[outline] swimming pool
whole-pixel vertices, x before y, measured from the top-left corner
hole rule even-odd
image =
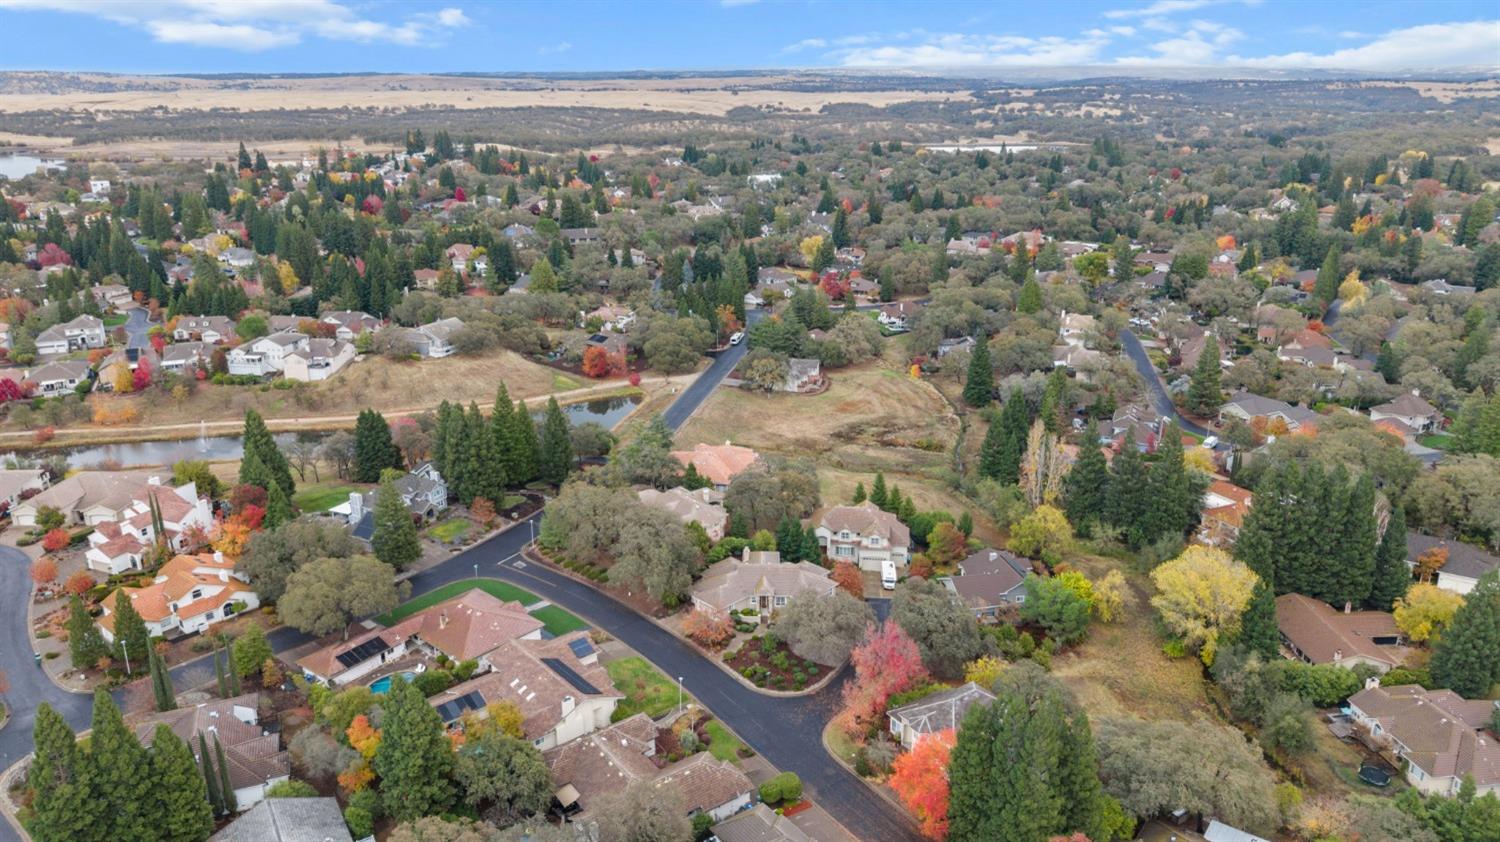
[[[388,692],[392,683],[393,675],[388,675],[378,679],[370,685],[371,691],[376,694],[384,694]],[[415,678],[415,673],[411,672],[405,672],[401,674],[405,681],[410,682]]]

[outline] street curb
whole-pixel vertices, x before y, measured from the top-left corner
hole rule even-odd
[[[828,744],[827,733],[829,729],[835,727],[834,720],[830,719],[820,734],[820,741],[824,750],[833,761],[842,767],[853,777],[877,795],[890,803],[904,814],[911,816],[907,809],[887,786],[875,784],[857,773],[852,765],[846,762],[835,753]]]

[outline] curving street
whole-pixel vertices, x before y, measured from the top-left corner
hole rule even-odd
[[[1213,433],[1201,425],[1181,415],[1171,400],[1154,365],[1143,346],[1133,332],[1127,328],[1121,332],[1122,347],[1147,385],[1151,404],[1154,409],[1164,417],[1173,419],[1182,430],[1198,436],[1206,436]]]
[[[687,690],[776,767],[798,773],[808,794],[859,839],[898,842],[921,839],[909,815],[874,792],[822,749],[821,732],[836,708],[845,673],[814,695],[792,698],[766,696],[747,688],[676,637],[599,590],[554,571],[522,560],[519,555],[530,539],[531,527],[521,524],[411,577],[412,597],[476,574],[517,584],[574,613],[638,651],[672,678],[681,677]],[[63,690],[50,681],[35,662],[28,629],[29,561],[18,549],[0,547],[0,665],[13,685],[6,697],[14,717],[0,733],[0,769],[12,765],[32,750],[31,730],[36,708],[44,701],[60,711],[75,728],[87,728],[91,707],[89,697]],[[674,431],[682,425],[745,354],[746,342],[726,349],[665,411],[665,420]],[[212,661],[205,657],[172,669],[174,684],[181,689],[214,681]],[[310,638],[292,629],[280,627],[268,636],[278,653],[305,643]],[[0,821],[0,842],[20,842],[11,824]],[[881,614],[886,605],[882,600],[875,606]]]

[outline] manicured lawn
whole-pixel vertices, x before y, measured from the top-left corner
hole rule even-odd
[[[334,482],[315,483],[299,486],[293,495],[292,503],[303,512],[324,512],[346,501],[351,493],[362,490],[359,486]]]
[[[578,617],[555,605],[549,605],[543,608],[530,612],[535,617],[543,622],[546,630],[555,636],[560,636],[567,633],[587,628],[588,624]]]
[[[552,385],[553,391],[567,391],[579,388],[581,383],[561,373],[553,373]]]
[[[435,525],[427,530],[428,537],[441,542],[453,542],[463,537],[472,526],[471,522],[463,518],[452,518]]]
[[[642,657],[633,656],[608,663],[606,667],[615,687],[626,696],[618,705],[611,720],[617,722],[643,711],[653,718],[662,716],[679,704],[678,685],[659,671]],[[683,695],[683,702],[690,700],[689,696]]]
[[[117,313],[107,315],[103,317],[104,326],[112,328],[122,326],[126,324],[128,320],[128,314],[121,314]]]
[[[1451,445],[1453,439],[1451,435],[1443,434],[1430,434],[1417,437],[1418,443],[1426,447],[1441,450],[1447,450]]]
[[[501,581],[486,579],[480,580],[465,580],[452,583],[422,595],[399,606],[391,612],[375,619],[383,625],[390,625],[415,613],[443,601],[467,592],[477,587],[498,598],[507,601],[516,601],[528,606],[540,601],[539,597],[522,589]]]
[[[497,510],[504,511],[520,505],[527,500],[523,495],[507,494],[503,498]]]
[[[718,720],[712,720],[704,726],[709,736],[709,751],[716,759],[734,761],[738,759],[737,750],[745,744]]]

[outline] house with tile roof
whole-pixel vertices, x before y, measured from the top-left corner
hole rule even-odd
[[[81,383],[89,380],[93,375],[89,364],[82,360],[58,360],[49,362],[24,372],[22,377],[24,381],[34,384],[35,395],[46,396],[70,393]]]
[[[697,444],[692,450],[672,451],[671,455],[684,466],[693,465],[699,475],[709,480],[718,491],[725,491],[733,478],[749,468],[759,460],[758,452],[748,448],[734,445],[726,441],[723,445]]]
[[[248,578],[236,569],[235,562],[216,552],[193,555],[177,555],[161,567],[149,585],[141,588],[118,588],[100,601],[104,612],[96,621],[107,641],[114,643],[116,607],[119,599],[129,599],[132,606],[144,621],[151,636],[174,638],[203,631],[238,614],[259,607],[259,597],[248,583]]]
[[[175,488],[161,483],[154,475],[139,490],[118,519],[98,523],[88,537],[89,546],[85,553],[85,564],[91,569],[111,575],[142,569],[142,555],[160,539],[176,552],[187,550],[193,535],[207,536],[214,525],[210,501],[199,496],[194,482]],[[157,536],[152,510],[153,502],[164,532]]]
[[[648,488],[638,491],[639,500],[648,506],[666,511],[675,516],[685,524],[690,522],[699,524],[713,541],[723,539],[729,516],[723,506],[724,493],[708,488],[692,490],[679,486],[664,491]]]
[[[51,485],[44,491],[17,504],[12,510],[13,521],[17,526],[34,527],[39,510],[49,506],[60,510],[68,524],[95,526],[105,522],[120,520],[131,507],[137,497],[157,474],[145,471],[81,471]]]
[[[515,705],[521,712],[523,733],[538,749],[547,750],[607,727],[623,694],[616,690],[587,632],[581,630],[551,640],[519,639],[504,642],[483,657],[490,670],[428,699],[447,725],[455,725],[469,711],[483,719],[490,705],[505,702]]]
[[[482,658],[505,643],[519,639],[541,639],[544,623],[530,614],[521,603],[503,601],[481,589],[475,588],[428,608],[413,616],[422,620],[417,635],[423,648],[435,654],[440,653],[458,661]]]
[[[1030,563],[1006,550],[985,547],[973,553],[958,564],[957,575],[940,580],[953,596],[981,619],[997,617],[1004,607],[1023,604],[1025,600],[1025,580],[1033,571]]]
[[[425,521],[435,516],[447,508],[448,500],[448,490],[446,482],[433,464],[428,460],[394,481],[394,487],[408,511]],[[352,492],[346,504],[331,511],[346,515],[355,537],[368,541],[372,539],[374,530],[374,514],[378,493],[377,489],[367,492]]]
[[[99,317],[83,314],[65,323],[54,325],[40,332],[35,339],[38,354],[62,354],[81,349],[103,348],[107,343],[107,337],[103,322]]]
[[[1232,545],[1236,539],[1253,502],[1253,493],[1221,478],[1214,477],[1204,492],[1200,512],[1200,526],[1197,533],[1197,540],[1206,545],[1219,547]]]
[[[834,561],[847,561],[855,563],[862,570],[880,572],[885,562],[892,562],[902,569],[908,564],[911,541],[909,528],[894,515],[882,510],[869,500],[856,505],[843,505],[832,507],[823,513],[814,530],[826,556]]]
[[[370,621],[371,628],[308,654],[296,662],[307,681],[337,688],[354,682],[390,663],[405,657],[419,642],[416,636],[425,620],[421,615],[415,615],[387,628]]]
[[[234,790],[237,808],[244,812],[265,800],[265,792],[269,787],[290,777],[290,761],[288,753],[280,747],[280,736],[261,727],[258,722],[259,693],[250,693],[227,699],[220,699],[163,712],[153,712],[131,722],[131,727],[143,744],[149,747],[158,725],[165,724],[188,745],[201,765],[203,759],[198,756],[200,735],[204,738],[210,752],[215,752],[215,742],[222,747],[229,780]]]
[[[988,704],[995,700],[995,695],[973,681],[964,685],[936,692],[911,703],[887,711],[888,726],[891,733],[907,751],[913,749],[922,739],[945,730],[957,729],[968,709],[976,704]]]
[[[1397,627],[1391,613],[1378,611],[1355,611],[1348,605],[1342,612],[1319,600],[1299,593],[1288,593],[1275,598],[1275,614],[1284,653],[1310,664],[1321,665],[1328,664],[1352,668],[1358,664],[1365,664],[1383,673],[1402,664],[1410,653],[1404,636]]]
[[[828,569],[811,562],[783,563],[776,551],[753,551],[746,547],[740,559],[726,559],[712,566],[693,587],[691,594],[694,606],[699,609],[726,612],[748,609],[756,610],[762,622],[767,622],[772,612],[787,605],[791,600],[804,594],[823,596],[837,589]]]
[[[284,358],[283,375],[286,379],[307,382],[321,381],[332,377],[355,359],[356,349],[350,342],[338,339],[310,338],[304,346],[288,352]]]
[[[1444,539],[1409,531],[1407,535],[1407,563],[1415,572],[1419,559],[1426,553],[1440,549],[1445,555],[1445,561],[1437,572],[1434,583],[1440,588],[1461,594],[1468,594],[1477,584],[1479,579],[1488,572],[1500,569],[1500,556],[1490,553],[1475,545],[1460,541]]]
[[[1500,740],[1487,730],[1498,704],[1490,700],[1467,700],[1450,690],[1427,690],[1418,685],[1383,687],[1372,677],[1364,689],[1349,698],[1347,705],[1361,741],[1404,762],[1407,782],[1424,793],[1451,796],[1457,794],[1465,777],[1472,777],[1478,794],[1500,793]]]
[[[1443,422],[1443,414],[1429,403],[1413,393],[1405,393],[1388,402],[1370,408],[1370,419],[1375,422],[1387,419],[1394,419],[1419,432],[1425,432],[1437,429]]]
[[[332,797],[265,798],[210,838],[208,842],[353,842],[337,799]]]
[[[756,803],[748,810],[743,811],[713,827],[714,836],[721,842],[816,842],[788,818],[761,803]]]
[[[235,338],[236,322],[224,316],[183,316],[178,318],[173,326],[172,337],[178,341],[200,341],[215,344],[224,343]]]
[[[0,469],[0,513],[12,510],[22,501],[23,495],[40,493],[50,485],[50,475],[46,471],[35,468],[28,469]]]

